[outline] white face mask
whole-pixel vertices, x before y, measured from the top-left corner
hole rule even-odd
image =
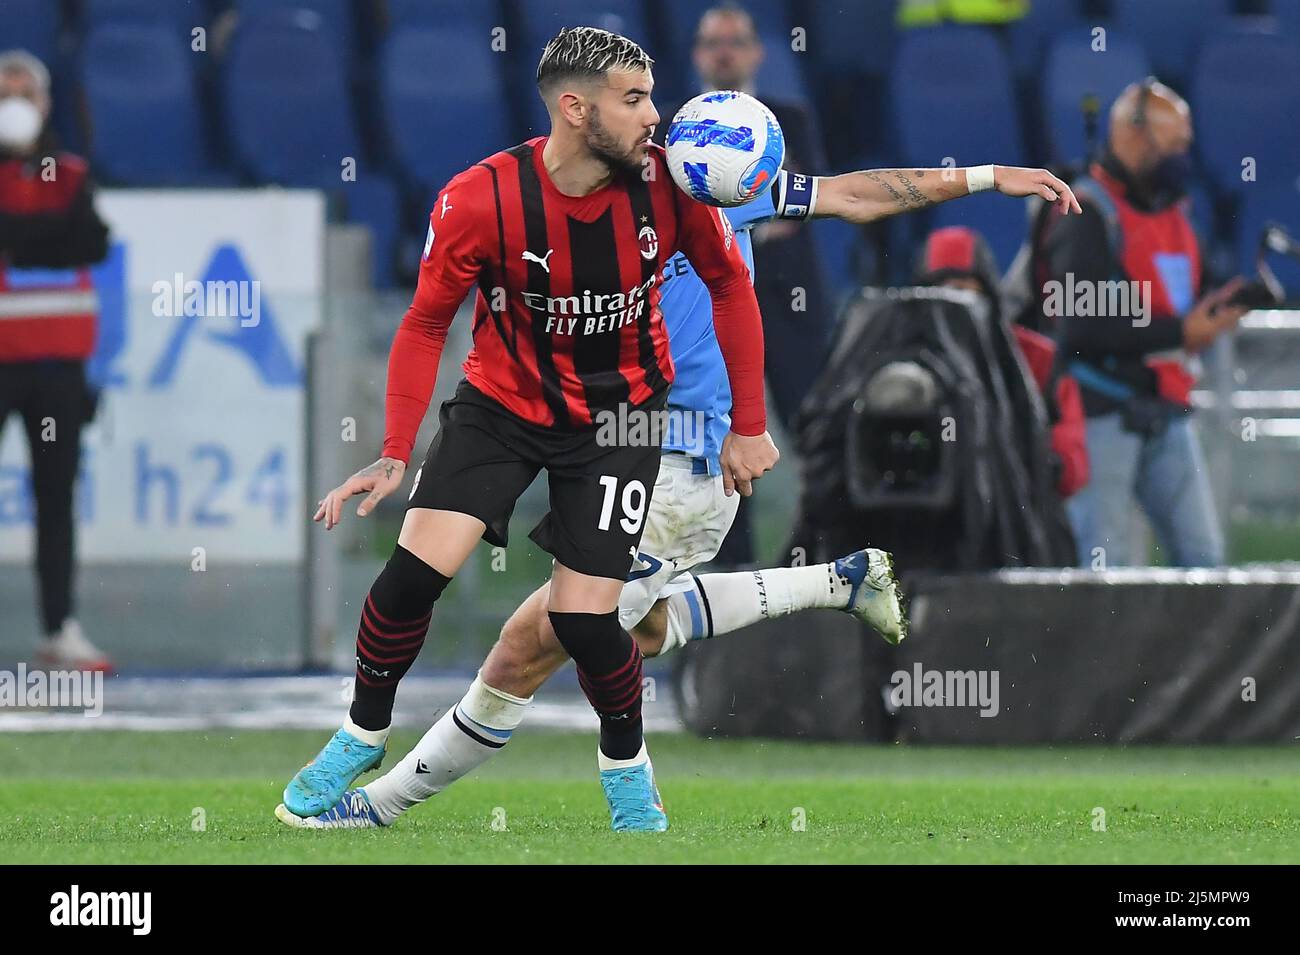
[[[43,125],[43,118],[38,107],[29,100],[20,96],[10,96],[0,99],[0,147],[18,151],[25,151],[35,143]]]

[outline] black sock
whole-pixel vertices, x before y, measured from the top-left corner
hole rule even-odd
[[[450,580],[399,545],[369,591],[363,608],[356,644],[356,673],[350,717],[358,726],[370,730],[381,730],[390,726],[398,683],[417,658],[427,634],[432,607]]]
[[[559,641],[577,665],[580,685],[601,721],[600,750],[607,757],[614,759],[629,759],[636,756],[642,745],[642,655],[633,638],[619,625],[617,613],[599,614],[550,612],[549,617]]]

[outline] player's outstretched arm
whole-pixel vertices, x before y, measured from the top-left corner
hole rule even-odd
[[[1064,214],[1081,211],[1076,198],[1068,185],[1045,169],[988,165],[962,168],[896,169],[867,170],[816,179],[815,200],[809,214],[813,217],[836,217],[855,223],[865,223],[903,213],[918,211],[940,203],[992,188],[1010,197],[1038,196],[1051,203],[1059,203]]]

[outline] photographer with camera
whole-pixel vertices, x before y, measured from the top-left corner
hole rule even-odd
[[[1151,77],[1126,88],[1110,110],[1108,146],[1074,187],[1084,214],[1065,218],[1049,212],[1036,248],[1034,273],[1045,329],[1057,334],[1070,372],[1082,388],[1092,480],[1068,504],[1082,565],[1101,568],[1146,562],[1133,553],[1131,506],[1135,496],[1174,566],[1217,566],[1224,562],[1224,547],[1200,442],[1193,424],[1190,392],[1195,380],[1183,361],[1234,328],[1246,310],[1240,279],[1207,293],[1198,243],[1185,210],[1186,185],[1191,166],[1192,121],[1186,101]]]

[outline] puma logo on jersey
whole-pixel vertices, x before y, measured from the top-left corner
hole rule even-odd
[[[526,250],[522,252],[521,258],[526,261],[534,262],[542,266],[545,271],[549,274],[549,266],[548,259],[553,253],[554,249],[548,249],[546,255],[540,258],[530,251]]]
[[[449,204],[448,199],[448,194],[444,193],[441,198],[441,218],[445,218],[448,211],[454,207]]]

